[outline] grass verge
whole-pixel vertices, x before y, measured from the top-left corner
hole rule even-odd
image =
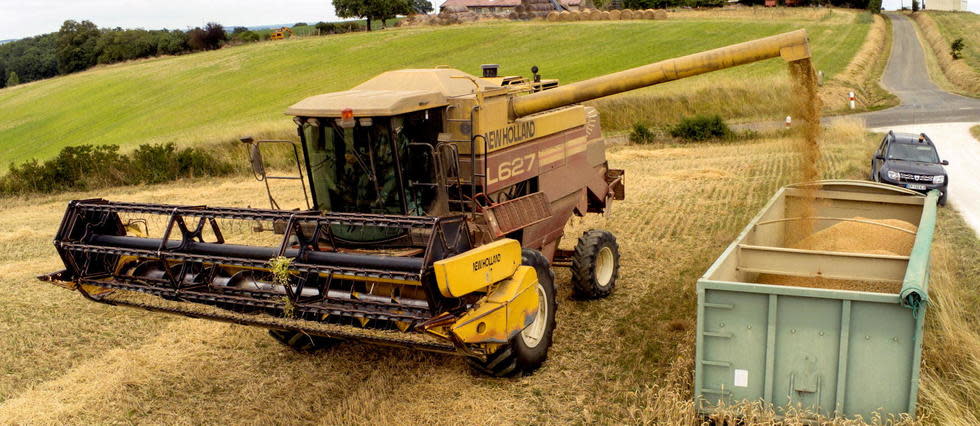
[[[976,59],[980,51],[980,16],[972,13],[956,13],[920,12],[909,15],[918,27],[922,42],[935,59],[939,69],[945,78],[937,81],[945,80],[950,83],[954,92],[973,97],[980,97],[980,59]],[[950,42],[957,38],[964,38],[967,47],[961,59],[953,59],[950,53]],[[935,70],[930,70],[930,74],[935,74]]]

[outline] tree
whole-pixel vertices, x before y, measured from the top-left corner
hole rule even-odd
[[[367,3],[371,0],[332,0],[337,16],[343,18],[359,18],[367,20],[367,30],[371,31],[371,20],[373,16],[370,14]]]
[[[20,84],[20,80],[16,72],[14,71],[10,71],[6,80],[6,86],[8,87],[12,87],[17,85]]]
[[[213,22],[209,22],[205,27],[205,30],[207,37],[208,46],[212,49],[216,49],[220,47],[222,43],[228,41],[228,36],[221,24]]]
[[[950,53],[953,59],[956,60],[960,59],[962,56],[962,51],[965,46],[964,40],[963,38],[959,38],[951,42],[950,46],[951,50]]]
[[[876,14],[880,14],[881,10],[882,2],[882,0],[869,0],[867,4],[867,8],[871,13]]]
[[[87,20],[80,23],[72,19],[64,22],[58,33],[57,50],[57,65],[59,74],[67,74],[83,70],[95,65],[98,57],[97,44],[101,34],[99,30],[95,24]]]
[[[187,43],[192,50],[213,50],[219,48],[222,44],[228,40],[228,36],[222,25],[213,22],[207,24],[204,29],[198,27],[191,30],[187,33],[188,38]]]
[[[920,10],[919,1],[917,0],[912,0],[912,11],[915,12],[919,11]]]
[[[427,0],[411,0],[411,6],[412,10],[416,13],[423,14],[428,14],[434,10],[432,4]]]
[[[335,11],[339,17],[346,18],[359,18],[366,19],[367,23],[367,30],[371,31],[371,21],[375,19],[382,20],[382,26],[384,26],[384,20],[393,18],[400,14],[405,15],[411,13],[413,9],[412,0],[333,0]]]

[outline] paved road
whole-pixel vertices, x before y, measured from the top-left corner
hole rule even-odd
[[[924,52],[919,42],[912,21],[903,15],[895,12],[885,13],[892,20],[893,34],[893,45],[889,60],[882,78],[882,82],[886,89],[897,95],[902,105],[885,110],[848,116],[863,118],[869,128],[924,123],[972,122],[980,122],[980,100],[945,92],[930,80],[925,63]]]

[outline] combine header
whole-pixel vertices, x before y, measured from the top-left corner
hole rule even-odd
[[[552,339],[557,305],[551,265],[571,268],[573,294],[587,300],[611,295],[618,276],[619,250],[615,237],[607,231],[589,230],[580,237],[573,251],[557,249],[570,216],[605,212],[612,201],[624,198],[624,172],[607,166],[597,111],[579,102],[781,55],[788,62],[810,58],[803,30],[648,65],[560,87],[556,81],[513,77],[497,78],[495,66],[485,67],[483,79],[454,69],[401,70],[385,73],[350,90],[307,98],[287,109],[297,126],[299,142],[245,140],[257,177],[267,180],[261,147],[269,143],[292,144],[300,175],[288,178],[300,180],[312,203],[306,211],[282,211],[270,193],[271,210],[123,203],[95,199],[70,202],[54,243],[67,269],[40,278],[73,289],[94,301],[265,327],[279,341],[296,349],[310,349],[343,340],[357,340],[465,355],[477,371],[497,376],[531,373],[545,361]]]

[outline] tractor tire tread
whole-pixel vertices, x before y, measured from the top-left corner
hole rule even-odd
[[[614,235],[608,231],[596,229],[591,229],[584,232],[576,244],[571,267],[573,289],[576,297],[582,299],[597,299],[607,297],[614,291],[619,272],[619,246]],[[595,259],[601,247],[607,244],[614,250],[614,268],[610,284],[605,287],[597,285],[595,277]]]

